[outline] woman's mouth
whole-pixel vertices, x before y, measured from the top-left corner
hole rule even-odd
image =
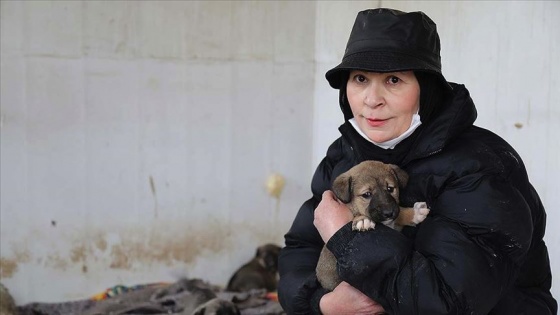
[[[372,119],[366,118],[366,120],[369,126],[374,127],[379,127],[385,124],[388,120],[376,119]]]

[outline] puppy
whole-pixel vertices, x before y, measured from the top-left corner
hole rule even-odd
[[[269,292],[277,291],[278,271],[278,257],[281,247],[274,244],[266,244],[258,247],[254,258],[250,261],[241,267],[233,274],[228,283],[226,290],[228,291],[239,292],[248,291],[254,289],[265,289]]]
[[[376,161],[364,161],[337,177],[332,185],[333,192],[337,198],[348,206],[354,216],[352,226],[352,230],[363,231],[375,229],[375,224],[380,222],[399,231],[406,225],[413,226],[423,221],[430,212],[425,202],[416,202],[413,208],[400,208],[399,203],[399,195],[400,189],[405,187],[408,181],[408,174],[397,166]],[[323,287],[331,291],[341,282],[336,269],[336,258],[324,245],[316,269],[317,278]]]

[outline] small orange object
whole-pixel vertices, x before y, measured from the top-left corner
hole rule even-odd
[[[265,295],[266,299],[267,299],[278,302],[278,296],[277,292],[269,292]]]

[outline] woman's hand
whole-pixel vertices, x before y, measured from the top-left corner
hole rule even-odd
[[[345,282],[341,282],[333,291],[326,294],[320,299],[320,309],[323,315],[367,315],[386,314],[383,307],[355,288]]]
[[[320,305],[321,312],[325,315],[333,314],[336,315],[363,315],[385,314],[382,306],[369,298],[361,292],[345,282],[341,282],[332,292],[328,293],[321,298]],[[321,201],[315,210],[314,215],[314,224],[325,243],[343,226],[353,219],[353,215],[346,205],[340,202],[331,191],[328,190],[323,193]]]
[[[346,224],[352,220],[353,216],[347,206],[340,202],[330,190],[328,190],[323,193],[321,201],[315,210],[314,215],[314,224],[325,243],[331,238],[333,234]]]

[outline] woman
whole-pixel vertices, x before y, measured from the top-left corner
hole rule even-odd
[[[542,203],[529,181],[521,158],[508,143],[490,131],[474,126],[477,112],[465,86],[447,82],[441,72],[439,35],[432,20],[421,12],[405,13],[387,8],[361,11],[357,17],[341,64],[326,73],[326,77],[332,87],[340,90],[340,105],[346,121],[339,129],[342,136],[329,147],[312,180],[313,197],[303,204],[285,238],[285,246],[279,258],[279,300],[288,314],[463,314],[557,314],[557,303],[550,293],[551,275],[547,249],[543,240],[546,216]],[[337,176],[364,160],[376,160],[397,165],[409,173],[409,183],[400,196],[402,206],[411,206],[417,201],[427,201],[431,214],[418,227],[405,229],[401,233],[379,224],[372,231],[356,232],[351,229],[352,216],[346,206],[337,201],[329,188]],[[324,243],[336,257],[338,272],[343,282],[330,293],[322,288],[315,277],[315,267]]]

